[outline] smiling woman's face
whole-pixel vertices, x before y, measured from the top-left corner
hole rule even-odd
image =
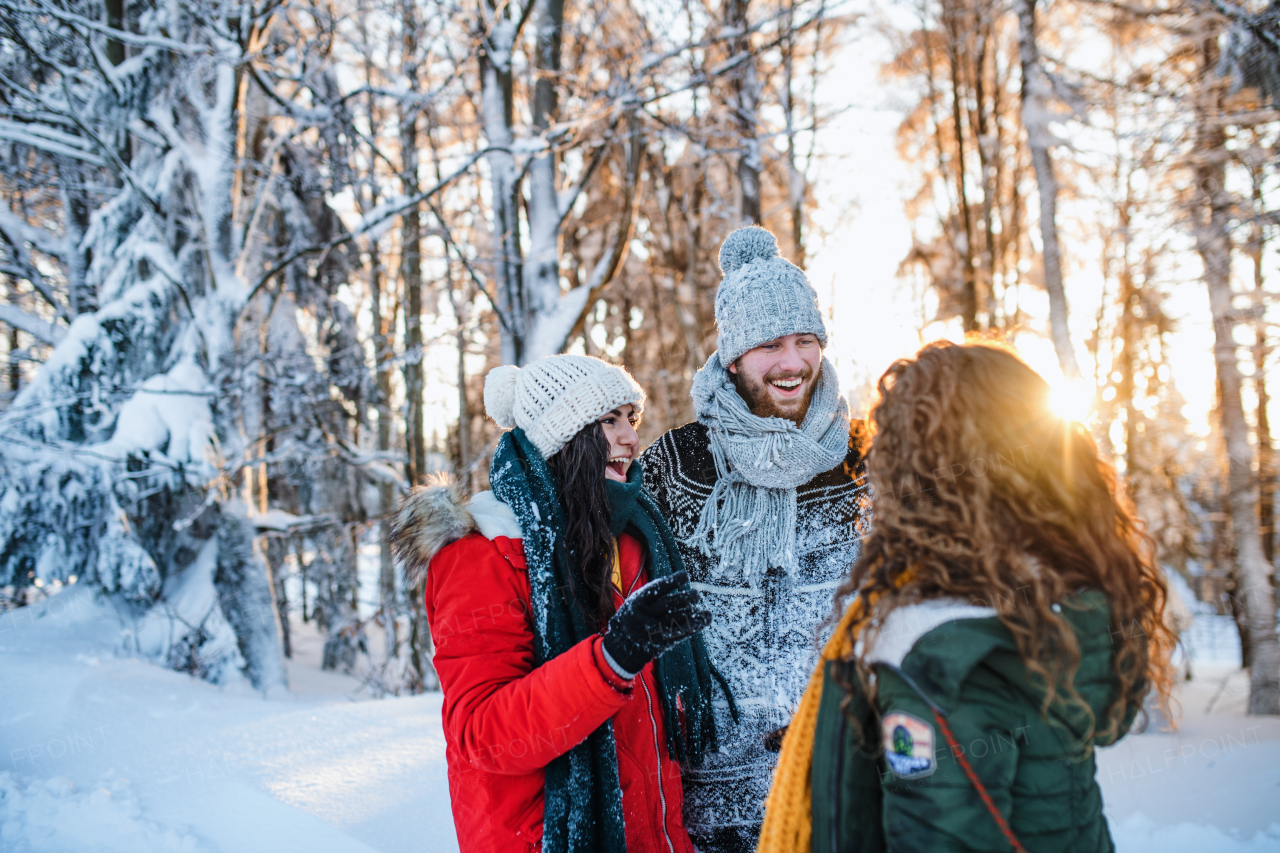
[[[639,440],[635,427],[639,424],[639,417],[633,404],[625,404],[601,418],[603,432],[609,444],[608,459],[605,470],[605,478],[626,483],[627,474],[636,454]]]

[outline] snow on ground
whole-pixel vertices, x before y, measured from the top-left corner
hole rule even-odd
[[[1215,614],[1212,605],[1196,601],[1187,583],[1172,571],[1168,576],[1171,589],[1191,610],[1195,622],[1182,634],[1177,663],[1184,668],[1189,655],[1192,679],[1176,685],[1174,715],[1179,725],[1173,731],[1159,714],[1153,714],[1144,732],[1130,735],[1098,754],[1098,777],[1116,845],[1124,853],[1168,853],[1186,850],[1231,853],[1280,851],[1280,718],[1247,717],[1248,673],[1239,668],[1239,636],[1232,617]]]
[[[457,850],[449,807],[438,694],[368,701],[358,679],[318,670],[320,643],[311,626],[294,623],[296,657],[289,666],[293,691],[265,698],[243,685],[219,688],[122,653],[120,623],[110,606],[94,602],[87,589],[72,587],[31,608],[0,614],[0,847],[4,853],[153,853],[259,853],[305,850],[309,853],[424,850],[433,853]],[[1099,753],[1099,775],[1118,848],[1123,853],[1280,852],[1280,720],[1244,716],[1247,676],[1228,663],[1202,661],[1196,652],[1195,679],[1180,686],[1181,727],[1166,733],[1157,725]],[[1221,627],[1209,622],[1202,631],[1213,636]]]
[[[1247,717],[1248,674],[1234,665],[1198,663],[1193,667],[1194,680],[1180,684],[1177,697],[1181,715],[1177,730],[1170,731],[1154,714],[1145,732],[1129,736],[1098,754],[1098,778],[1118,849],[1124,853],[1169,853],[1173,851],[1212,851],[1216,853],[1280,851],[1280,717]]]
[[[449,806],[438,694],[373,701],[352,701],[358,681],[318,670],[318,643],[300,642],[302,665],[290,675],[304,690],[265,698],[244,686],[219,688],[133,657],[117,656],[121,626],[111,608],[94,603],[87,589],[70,587],[41,604],[0,615],[0,850],[147,853],[151,851],[308,851],[312,853],[457,849]]]

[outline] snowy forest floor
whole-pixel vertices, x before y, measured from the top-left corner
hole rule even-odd
[[[365,701],[358,679],[319,671],[319,642],[302,626],[290,668],[291,692],[265,698],[242,686],[219,688],[119,652],[121,627],[112,609],[94,602],[86,589],[69,588],[37,606],[0,615],[0,851],[34,851],[184,851],[266,852],[456,851],[450,814],[438,694]],[[1099,777],[1117,845],[1122,853],[1201,851],[1280,851],[1280,719],[1244,716],[1247,676],[1229,663],[1214,660],[1215,617],[1200,616],[1196,636],[1207,660],[1196,660],[1194,679],[1179,686],[1182,723],[1175,733],[1160,732],[1157,725],[1099,753]]]

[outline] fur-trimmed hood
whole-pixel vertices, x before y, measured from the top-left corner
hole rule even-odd
[[[490,491],[479,492],[468,500],[454,482],[443,481],[415,488],[401,503],[390,532],[390,543],[396,558],[403,568],[406,585],[409,589],[417,588],[425,581],[430,560],[444,547],[476,530],[489,539],[503,536],[513,539],[523,538],[520,524],[514,512]]]
[[[874,635],[869,649],[865,649],[866,663],[886,663],[896,668],[901,666],[904,659],[922,637],[934,629],[948,623],[969,619],[983,619],[997,616],[997,612],[989,607],[973,605],[961,599],[948,597],[917,602],[893,609],[885,618],[878,632]],[[856,649],[858,657],[864,656],[865,638],[859,638]]]

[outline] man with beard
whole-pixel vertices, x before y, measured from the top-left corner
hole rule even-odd
[[[714,305],[719,348],[694,378],[692,390],[698,420],[665,434],[642,455],[646,487],[671,525],[690,577],[715,619],[704,635],[721,690],[713,705],[720,746],[699,765],[684,767],[685,824],[701,853],[746,853],[755,849],[781,735],[801,697],[816,660],[818,628],[831,611],[834,592],[858,556],[870,506],[860,457],[862,421],[851,422],[834,367],[822,354],[828,337],[814,290],[801,270],[779,256],[775,237],[763,228],[749,227],[733,232],[720,249],[721,282]]]

